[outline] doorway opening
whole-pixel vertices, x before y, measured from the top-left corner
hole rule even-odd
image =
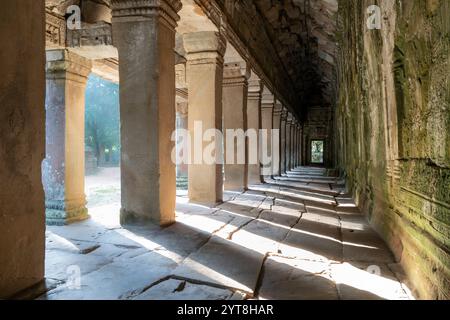
[[[316,165],[323,165],[324,163],[324,140],[312,140],[311,143],[311,164]]]

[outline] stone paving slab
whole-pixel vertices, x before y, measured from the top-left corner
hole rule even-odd
[[[261,220],[267,221],[276,224],[291,228],[297,223],[303,213],[299,210],[295,210],[288,208],[278,206],[274,206],[272,210],[264,210],[261,214],[259,218]]]
[[[217,288],[205,285],[195,284],[181,280],[169,279],[156,285],[134,298],[132,300],[229,300],[234,299],[238,296],[233,291],[226,289]]]
[[[405,290],[402,285],[395,276],[386,264],[382,264],[372,265],[368,263],[355,263],[351,263],[335,264],[331,265],[331,275],[337,284],[340,299],[349,300],[381,300],[385,299],[394,300],[408,300],[412,298]]]
[[[340,232],[338,227],[314,221],[302,220],[290,231],[287,237],[280,245],[279,249],[282,256],[291,257],[308,260],[325,261],[331,260],[334,261],[342,261],[342,244],[340,238]]]
[[[343,254],[344,261],[359,261],[366,262],[389,263],[396,262],[392,254],[382,239],[372,230],[360,230],[342,229],[342,236],[344,245]]]
[[[329,265],[325,263],[315,262],[303,260],[288,259],[279,257],[269,257],[264,266],[264,276],[261,287],[259,291],[259,299],[266,299],[295,300],[338,300],[338,294],[335,284],[331,279],[329,275]]]
[[[213,237],[209,242],[188,257],[173,273],[175,276],[205,284],[209,283],[222,286],[225,288],[236,289],[248,293],[253,294],[257,284],[258,278],[262,265],[264,259],[263,255],[254,251],[237,244],[234,242],[217,237]]]
[[[233,235],[232,241],[242,246],[264,255],[267,253],[277,253],[278,251],[279,243],[284,240],[289,232],[290,227],[279,225],[278,226],[263,220],[256,220],[251,222]]]
[[[71,299],[80,300],[107,300],[126,299],[135,295],[143,291],[148,286],[162,278],[169,276],[174,269],[181,261],[174,255],[169,252],[159,251],[147,253],[130,259],[123,259],[117,260],[81,277],[81,288],[78,290],[70,290],[64,285],[52,290],[45,295],[40,299],[61,300]]]
[[[66,281],[72,273],[73,267],[78,267],[82,275],[87,274],[100,268],[114,261],[110,258],[101,256],[88,254],[86,255],[56,250],[50,250],[46,252],[45,263],[45,276],[48,278]]]
[[[408,298],[405,288],[390,272],[393,256],[379,236],[372,230],[366,219],[354,205],[349,195],[334,189],[344,187],[339,179],[326,177],[324,169],[301,168],[278,180],[268,180],[268,184],[252,186],[247,193],[225,192],[225,203],[214,208],[191,204],[186,197],[177,199],[177,223],[167,228],[151,225],[118,227],[117,204],[94,208],[92,219],[64,227],[49,227],[46,238],[47,262],[46,277],[55,282],[40,299],[238,299],[251,298],[257,293],[256,299],[353,299],[357,298],[378,299],[393,299]],[[67,266],[81,265],[81,290],[69,290],[65,284],[68,278]],[[379,266],[382,274],[376,279],[366,268]],[[297,181],[302,179],[308,180],[308,184]],[[326,183],[333,180],[332,189]]]

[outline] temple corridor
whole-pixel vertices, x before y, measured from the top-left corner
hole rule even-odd
[[[153,226],[120,227],[119,219],[120,204],[107,199],[89,208],[91,220],[63,227],[48,227],[46,238],[46,292],[32,292],[40,299],[101,299],[175,300],[261,299],[304,300],[367,299],[408,299],[412,298],[392,254],[381,239],[371,228],[345,191],[344,180],[326,175],[326,169],[301,167],[263,185],[250,186],[246,193],[226,192],[224,203],[214,208],[189,204],[182,191],[177,199],[177,224],[162,230]],[[67,275],[63,271],[73,264],[80,265],[83,282],[80,290],[72,290],[65,285]]]
[[[2,0],[0,7],[0,299],[39,300],[43,304],[51,300],[241,300],[263,305],[265,300],[450,300],[450,0]]]

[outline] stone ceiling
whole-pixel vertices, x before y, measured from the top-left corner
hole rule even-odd
[[[320,105],[332,103],[335,92],[335,57],[336,43],[335,39],[336,23],[336,15],[338,8],[337,0],[253,0],[260,14],[265,21],[266,30],[284,64],[284,68],[292,80],[302,102],[309,104],[316,104]]]
[[[333,103],[335,95],[335,59],[336,43],[335,39],[336,25],[336,15],[338,8],[337,0],[252,0],[254,6],[261,17],[266,33],[270,39],[283,65],[285,72],[292,83],[298,100],[303,105],[324,105]],[[66,9],[69,5],[76,4],[81,5],[82,9],[83,20],[88,22],[101,20],[109,22],[110,11],[103,12],[102,8],[109,10],[111,0],[46,0],[46,7],[52,11],[64,15]],[[191,25],[204,25],[204,22],[198,23],[198,17],[190,11],[195,11],[194,0],[183,0],[185,7],[182,12],[186,26],[182,25],[178,28],[188,32]],[[225,3],[235,3],[235,5],[250,0],[225,0]],[[94,11],[99,13],[91,17],[88,13]]]

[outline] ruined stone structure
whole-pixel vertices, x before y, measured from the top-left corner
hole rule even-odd
[[[411,288],[415,297],[425,299],[450,299],[450,110],[449,55],[450,3],[445,0],[284,0],[4,0],[0,12],[2,46],[0,92],[0,298],[27,297],[22,290],[33,287],[57,297],[69,297],[56,286],[44,289],[45,224],[56,234],[61,226],[89,223],[85,192],[84,108],[87,76],[92,73],[120,85],[121,149],[120,225],[114,227],[124,234],[128,225],[156,228],[137,250],[149,249],[152,259],[137,259],[136,264],[162,263],[154,283],[174,275],[190,284],[213,284],[221,298],[251,297],[300,298],[290,286],[299,286],[299,294],[312,290],[308,298],[359,298],[333,275],[324,282],[306,285],[300,280],[323,273],[310,264],[295,282],[279,285],[274,275],[286,272],[286,260],[319,261],[334,270],[334,263],[355,263],[358,270],[374,264]],[[255,150],[250,150],[250,137],[236,143],[217,134],[204,141],[193,139],[191,148],[215,146],[215,162],[196,161],[199,154],[191,153],[191,163],[175,164],[171,155],[177,146],[172,133],[183,128],[193,135],[199,127],[223,132],[227,129],[265,131],[257,136]],[[173,248],[161,239],[168,236],[182,239],[168,263],[152,251]],[[244,252],[239,259],[252,258],[238,270],[215,251]],[[128,297],[152,298],[151,290],[139,292],[140,285],[129,280]],[[177,204],[176,185],[186,186],[191,207]],[[312,161],[312,141],[323,142],[323,164]],[[205,280],[205,270],[195,270],[195,260],[217,273]],[[98,292],[91,288],[76,298],[95,298]],[[229,162],[241,148],[244,152],[244,162]],[[115,285],[105,298],[124,297]],[[116,241],[99,239],[88,251]],[[220,222],[219,226],[203,220],[207,214]],[[103,279],[99,269],[86,276]],[[219,273],[221,268],[230,268],[228,279]],[[184,232],[180,221],[195,228]],[[323,235],[316,240],[302,233]],[[79,8],[80,24],[73,26]],[[359,241],[363,249],[348,247]],[[235,148],[229,155],[226,148],[233,143]],[[306,247],[312,255],[303,256]],[[204,229],[211,234],[204,240]],[[242,235],[243,231],[260,237]]]

